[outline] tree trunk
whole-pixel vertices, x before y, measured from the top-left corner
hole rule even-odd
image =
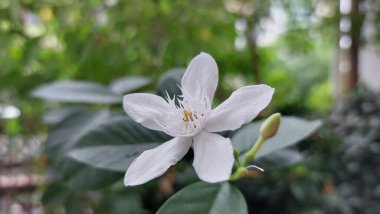
[[[359,5],[357,0],[351,0],[351,9],[350,16],[352,25],[351,29],[350,34],[352,40],[350,52],[350,69],[349,82],[348,84],[350,89],[354,89],[356,86],[358,82],[359,77],[358,64],[359,44],[360,34],[360,30],[361,30],[359,22]]]
[[[245,35],[247,40],[248,46],[251,56],[251,60],[252,70],[256,83],[261,83],[261,78],[259,66],[259,56],[257,48],[257,40],[256,36],[255,25],[254,21],[250,20],[247,20],[247,30]]]

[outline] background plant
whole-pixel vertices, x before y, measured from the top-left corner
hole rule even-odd
[[[126,149],[147,148],[163,141],[167,136],[146,131],[129,120],[121,109],[119,98],[124,94],[137,91],[152,92],[162,95],[163,88],[170,91],[177,89],[175,83],[189,59],[201,51],[209,52],[216,58],[221,74],[221,85],[216,95],[216,103],[226,99],[231,92],[242,85],[264,83],[277,88],[273,103],[260,117],[265,118],[275,112],[303,117],[309,120],[285,117],[284,121],[294,121],[304,124],[314,124],[313,118],[327,118],[333,102],[338,102],[329,94],[338,84],[328,79],[331,68],[341,60],[335,57],[340,37],[349,34],[357,51],[367,43],[376,44],[378,29],[373,27],[375,37],[368,39],[363,36],[363,21],[368,20],[376,25],[378,21],[378,3],[372,0],[356,1],[358,6],[345,15],[340,12],[338,1],[323,0],[313,1],[294,0],[284,1],[140,1],[96,0],[92,1],[2,0],[0,4],[0,130],[1,136],[0,159],[1,175],[26,171],[33,171],[53,178],[54,182],[47,187],[45,182],[30,196],[20,191],[15,202],[35,205],[42,198],[47,212],[57,212],[80,213],[88,208],[97,213],[147,212],[157,210],[171,194],[198,180],[187,166],[193,158],[191,152],[174,170],[155,182],[131,189],[124,189],[120,182],[124,168],[135,154],[120,154],[119,167],[101,159],[94,167],[86,164],[88,148],[92,153],[119,150],[119,146]],[[261,175],[252,171],[251,177],[228,184],[210,187],[212,191],[218,189],[243,190],[248,210],[256,213],[281,212],[354,212],[373,205],[378,200],[372,185],[366,193],[355,191],[363,180],[373,177],[370,170],[354,172],[356,180],[346,180],[345,176],[353,172],[342,170],[342,176],[335,172],[352,164],[357,157],[349,156],[339,161],[335,158],[346,152],[353,144],[350,135],[367,141],[358,149],[368,151],[360,154],[360,166],[372,166],[377,160],[366,160],[376,149],[374,133],[357,134],[361,130],[376,130],[374,120],[354,110],[350,113],[340,113],[339,109],[331,115],[345,115],[331,126],[325,127],[296,146],[275,152],[255,161],[267,171]],[[242,150],[246,150],[255,140],[258,124],[254,123],[236,133],[222,133],[237,139],[250,139]],[[281,31],[273,42],[265,42],[262,35],[269,32],[273,20],[280,25]],[[21,113],[18,119],[2,118],[2,106],[18,107]],[[342,18],[352,20],[352,32],[342,32],[338,27]],[[21,162],[7,162],[11,156],[12,161],[20,154],[28,156]],[[119,139],[109,138],[107,131],[120,133]],[[346,195],[362,196],[370,199],[362,202]],[[349,112],[357,106],[351,103],[342,104]],[[349,48],[346,52],[355,57],[359,52]],[[377,95],[364,103],[374,104]],[[340,134],[343,129],[356,134]],[[154,138],[141,138],[131,132]],[[352,121],[360,121],[357,126],[350,126]],[[82,180],[90,175],[96,179]],[[244,130],[250,134],[244,138]]]

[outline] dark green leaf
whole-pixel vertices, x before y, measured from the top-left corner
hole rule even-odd
[[[86,206],[86,202],[82,195],[78,193],[74,193],[69,197],[67,199],[65,209],[65,213],[85,213]]]
[[[143,211],[143,206],[141,196],[137,193],[133,193],[135,192],[128,191],[128,192],[120,194],[120,193],[115,197],[117,198],[111,198],[112,202],[111,201],[112,210],[113,211],[109,213],[116,214],[124,214],[128,213],[139,214],[151,214],[151,212],[144,210]]]
[[[105,121],[109,118],[109,112],[105,110],[95,111],[88,110],[84,112],[76,112],[70,115],[61,122],[56,125],[49,133],[48,137],[45,144],[45,148],[47,155],[50,160],[57,161],[61,161],[65,157],[66,153],[75,147],[79,141],[87,132],[101,123]]]
[[[55,82],[43,85],[37,88],[32,91],[32,95],[39,98],[51,101],[69,102],[82,103],[105,103],[103,104],[122,103],[122,95],[112,92],[108,87],[91,82],[79,81],[62,81],[60,82]]]
[[[166,92],[168,93],[171,98],[175,95],[182,95],[181,91],[178,86],[181,85],[181,81],[182,77],[184,74],[186,69],[184,68],[173,68],[166,72],[159,80],[157,87],[157,92],[159,96],[165,97],[167,96]]]
[[[128,169],[129,165],[134,161],[134,159],[144,151],[155,147],[160,144],[150,143],[145,144],[123,145],[95,146],[82,148],[74,150],[69,153],[69,157],[75,160],[89,165],[98,168],[115,171],[124,172]]]
[[[296,117],[284,116],[283,115],[280,127],[277,133],[274,137],[267,140],[262,146],[258,152],[256,158],[262,157],[276,151],[295,144],[306,138],[315,132],[322,124],[320,120],[308,121]],[[259,131],[262,121],[254,122],[247,125],[238,131],[236,133],[232,138],[233,145],[238,152],[244,152],[250,149],[257,139],[259,135]]]
[[[175,214],[179,213],[184,214],[202,213],[215,214],[247,214],[247,206],[244,197],[238,189],[227,182],[221,183],[213,184],[202,182],[197,182],[181,190],[175,194],[164,203],[157,213],[160,214]]]
[[[68,195],[69,197],[70,192],[65,185],[59,182],[55,183],[54,183],[48,186],[43,195],[41,199],[41,203],[42,202],[44,206],[50,206],[55,205],[64,204],[67,199]]]
[[[71,188],[81,190],[92,190],[102,188],[110,185],[123,178],[124,173],[117,172],[113,172],[108,170],[99,169],[74,161],[70,158],[66,158],[64,163],[62,164],[61,168],[64,174],[64,178],[68,183]]]
[[[143,87],[146,86],[151,83],[151,80],[149,78],[145,77],[141,77],[135,76],[137,77],[127,77],[119,78],[113,81],[112,82],[110,85],[110,89],[114,92],[120,94],[126,94],[126,93],[134,91]]]
[[[158,144],[166,141],[171,138],[163,133],[147,129],[126,116],[117,116],[110,120],[105,122],[100,125],[94,126],[78,139],[75,148],[78,149],[84,149],[89,147],[93,148],[97,147],[104,148],[103,146],[120,145],[133,144],[137,146],[143,143],[153,143]],[[64,167],[64,174],[71,187],[83,189],[96,189],[111,184],[123,177],[123,173],[109,171],[110,169],[104,171],[105,165],[103,165],[102,169],[75,161],[68,158],[69,160],[66,159]],[[110,161],[114,160],[113,164],[117,165],[112,167],[119,169],[115,171],[126,171],[120,169],[123,164],[127,164],[123,167],[128,167],[128,163],[117,163],[117,160],[111,158],[117,156],[109,153],[109,157],[102,156],[103,160],[98,160],[100,165],[100,161],[104,160],[106,164]],[[87,178],[91,175],[91,179]],[[130,161],[126,159],[125,161]]]
[[[80,196],[84,194],[81,192],[77,192],[69,187],[65,184],[60,182],[56,182],[48,186],[43,195],[41,200],[47,213],[50,213],[58,207],[61,206],[65,206],[66,212],[75,213],[83,213],[85,207],[86,201],[85,197]]]
[[[123,145],[128,144],[151,143],[161,143],[166,141],[172,138],[162,132],[156,131],[151,130],[144,127],[130,118],[126,116],[117,116],[98,126],[94,127],[87,133],[80,138],[77,147],[85,147],[97,145]]]
[[[79,163],[66,158],[67,153],[76,147],[77,147],[80,140],[85,134],[105,121],[109,118],[109,112],[105,110],[94,111],[88,110],[84,112],[76,112],[70,115],[61,122],[56,125],[49,133],[45,146],[45,148],[48,158],[57,164],[57,166],[63,174],[65,179],[69,182],[70,186],[79,189],[96,189],[111,184],[121,178],[122,174],[92,168],[84,164]],[[92,179],[87,179],[89,175]]]

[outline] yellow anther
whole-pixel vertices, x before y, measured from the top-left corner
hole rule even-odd
[[[183,115],[184,115],[183,120],[183,121],[187,122],[194,121],[192,113],[186,110],[184,110]]]

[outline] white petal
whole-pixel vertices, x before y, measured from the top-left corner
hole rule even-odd
[[[251,121],[269,104],[272,98],[274,91],[274,89],[266,85],[253,85],[249,86],[243,87],[233,92],[231,96],[217,107],[211,111],[209,117],[205,126],[205,129],[210,132],[218,132],[228,130],[234,130],[240,128],[242,125]]]
[[[217,134],[206,132],[202,132],[194,137],[193,150],[194,148],[194,160],[193,165],[198,176],[204,181],[213,183],[228,180],[230,176],[234,161],[232,145],[229,138],[225,138]]]
[[[147,128],[155,130],[162,131],[163,127],[156,122],[165,121],[167,116],[170,111],[170,107],[166,100],[159,96],[151,94],[143,93],[135,93],[133,94],[129,94],[124,96],[123,105],[124,109],[129,116],[134,120],[139,123],[140,123]]]
[[[181,87],[186,91],[196,98],[200,98],[204,94],[208,97],[210,104],[212,101],[217,87],[218,81],[218,68],[216,63],[212,56],[206,53],[201,53],[193,58],[189,64],[181,82]]]
[[[124,178],[124,182],[125,186],[133,186],[142,184],[147,182],[155,178],[160,176],[165,173],[170,166],[176,164],[186,154],[189,149],[191,145],[191,138],[174,138],[157,147],[143,152],[139,157],[135,159],[128,169],[126,173]]]

